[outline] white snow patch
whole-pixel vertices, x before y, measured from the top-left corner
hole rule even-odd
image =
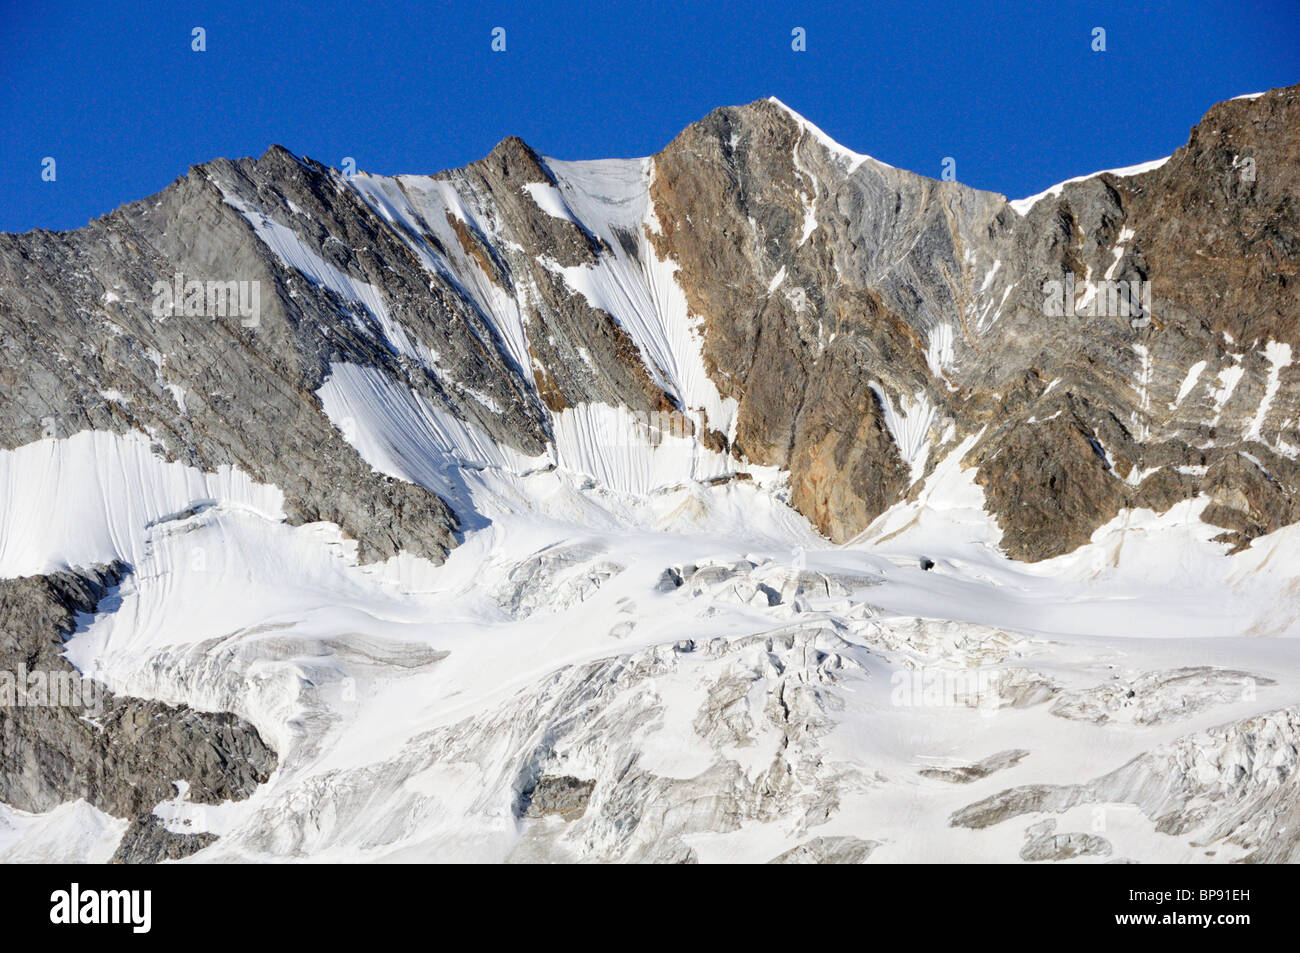
[[[186,392],[185,388],[179,385],[168,383],[165,386],[175,402],[179,410],[183,414],[187,414],[186,397]]]
[[[539,207],[549,215],[558,219],[573,222],[574,217],[559,190],[549,183],[527,183],[524,188]]]
[[[769,97],[768,101],[778,106],[789,114],[802,129],[821,145],[824,150],[843,164],[850,175],[864,163],[870,161],[884,168],[894,168],[870,156],[854,152],[836,142],[820,129],[775,97]]]
[[[992,284],[995,277],[1002,263],[1000,260],[996,260],[986,275],[980,288],[981,293],[987,291]]]
[[[775,292],[780,286],[784,280],[786,275],[786,267],[783,265],[769,283],[767,291],[769,295]]]
[[[954,339],[954,326],[947,322],[938,324],[930,329],[927,336],[926,361],[931,373],[940,378],[945,377],[945,371],[953,367],[955,362]]]
[[[652,378],[687,410],[707,412],[709,427],[733,439],[738,403],[732,398],[723,398],[704,369],[701,336],[690,317],[686,299],[676,277],[677,263],[661,259],[644,232],[654,217],[649,195],[654,163],[649,159],[572,162],[546,159],[568,206],[587,230],[606,241],[614,253],[601,255],[595,265],[559,268],[568,284],[594,307],[606,311],[616,319],[638,347]],[[620,236],[634,238],[637,253],[629,255]]]
[[[124,436],[102,431],[85,431],[68,438],[40,440],[0,454],[0,578],[47,573],[122,559],[134,565],[145,555],[149,525],[196,507],[217,507],[245,511],[276,523],[283,519],[283,493],[276,487],[254,483],[244,472],[225,466],[210,474],[178,462],[168,463],[153,452],[149,439],[135,432]]]
[[[1150,436],[1150,409],[1151,405],[1150,388],[1153,376],[1153,362],[1149,349],[1143,345],[1134,342],[1133,349],[1139,358],[1140,364],[1136,389],[1138,398],[1137,407],[1132,419],[1137,426],[1137,439],[1142,442]]]
[[[901,395],[896,406],[878,382],[872,381],[869,385],[881,403],[887,428],[893,437],[902,458],[910,467],[911,482],[916,482],[924,473],[930,447],[929,430],[935,419],[936,410],[923,391],[917,391],[914,396]]]
[[[1244,368],[1240,361],[1240,355],[1233,355],[1237,362],[1221,370],[1218,375],[1219,386],[1212,391],[1213,413],[1212,426],[1217,424],[1224,408],[1234,392],[1244,373]]]
[[[1265,393],[1253,419],[1247,430],[1246,439],[1262,441],[1263,426],[1279,388],[1281,371],[1292,364],[1292,350],[1290,344],[1268,341],[1263,353],[1269,364]]]
[[[48,812],[36,814],[21,811],[0,803],[0,864],[106,864],[110,860],[129,825],[127,820],[113,817],[99,810],[83,799],[65,803]]]
[[[1122,227],[1120,234],[1113,249],[1113,261],[1104,274],[1104,280],[1113,280],[1123,257],[1126,243],[1134,237],[1136,231],[1127,227]]]
[[[1171,410],[1176,409],[1195,387],[1208,362],[1204,359],[1191,365],[1180,387],[1175,401],[1169,405]]]
[[[1059,196],[1066,185],[1084,181],[1105,174],[1109,174],[1122,177],[1132,176],[1155,170],[1167,163],[1172,156],[1166,157],[1123,168],[1105,170],[1069,179],[1055,185],[1040,193],[1023,199],[1013,200],[1008,203],[1012,209],[1022,216],[1026,215],[1035,204],[1046,198]]]

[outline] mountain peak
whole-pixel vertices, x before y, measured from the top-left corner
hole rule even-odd
[[[787,114],[802,129],[829,153],[845,163],[849,172],[856,171],[863,163],[870,162],[882,168],[894,168],[869,155],[858,153],[839,143],[812,122],[773,95],[762,101],[771,103]]]
[[[1276,94],[1221,106],[1158,173],[1070,182],[1022,219],[999,196],[884,168],[841,145],[775,98],[710,112],[648,161],[550,162],[513,135],[476,163],[435,176],[342,176],[281,149],[227,162],[77,232],[0,236],[0,634],[0,675],[44,655],[119,688],[241,716],[197,718],[130,706],[88,727],[80,709],[1,713],[0,801],[43,812],[83,796],[100,832],[134,824],[128,854],[229,859],[840,860],[1125,858],[1299,860],[1300,660],[1269,636],[1300,636],[1300,313],[1298,101]],[[104,759],[95,731],[136,711],[156,725],[124,759]],[[1151,823],[1072,832],[1083,803],[1116,806]]]
[[[523,184],[533,182],[553,182],[553,178],[541,156],[521,138],[513,134],[502,139],[481,162],[493,165],[505,179],[518,179]]]

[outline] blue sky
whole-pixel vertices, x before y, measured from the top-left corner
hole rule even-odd
[[[192,165],[219,156],[259,155],[273,142],[336,166],[348,155],[364,170],[385,173],[429,173],[478,159],[505,135],[518,134],[542,153],[566,159],[642,155],[660,150],[680,129],[717,107],[776,95],[845,145],[894,165],[938,178],[944,157],[955,158],[958,181],[1021,198],[1071,176],[1168,155],[1214,101],[1300,81],[1300,0],[1248,2],[822,3],[589,2],[369,3],[322,0],[300,3],[70,3],[0,0],[0,231],[77,227],[127,201],[158,191]],[[206,29],[206,52],[191,51],[191,29]],[[491,30],[506,28],[506,52],[491,51]],[[56,159],[56,181],[41,181],[42,159]],[[1093,27],[1106,29],[1106,52],[1091,49]],[[791,50],[793,28],[806,30],[806,52]]]

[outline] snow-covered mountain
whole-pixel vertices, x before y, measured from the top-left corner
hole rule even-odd
[[[71,232],[0,236],[0,673],[83,674],[81,701],[57,706],[0,686],[0,859],[823,861],[1300,860],[1300,525],[1300,298],[1300,86],[1218,104],[1169,159],[1073,180],[1025,201],[924,178],[847,150],[774,99],[715,111],[649,159],[567,162],[508,138],[479,163],[433,176],[346,175],[284,150],[196,167],[166,190]]]

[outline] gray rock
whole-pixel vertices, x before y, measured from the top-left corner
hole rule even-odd
[[[771,859],[768,864],[863,864],[878,843],[849,836],[834,836],[832,837],[816,837]]]
[[[919,772],[922,776],[957,783],[967,783],[984,778],[996,772],[1013,766],[1029,755],[1029,751],[1022,749],[1011,749],[994,754],[976,763],[951,767],[926,768]]]
[[[133,820],[112,858],[110,863],[133,864],[156,863],[169,860],[179,860],[191,855],[215,842],[218,837],[208,833],[189,834],[169,831],[157,816],[150,813],[140,815]]]
[[[138,818],[175,794],[175,781],[187,782],[189,799],[210,805],[245,798],[275,770],[277,758],[252,726],[232,714],[199,712],[186,707],[116,696],[85,680],[62,656],[63,640],[75,630],[79,615],[94,612],[122,579],[127,569],[117,564],[89,571],[0,580],[0,673],[39,673],[47,681],[74,679],[76,687],[55,701],[53,696],[0,706],[0,801],[25,811],[44,812],[79,797],[116,818]]]
[[[534,787],[520,795],[527,805],[524,813],[529,816],[538,817],[550,815],[558,815],[567,820],[575,819],[584,813],[596,782],[568,776],[544,776],[538,779]]]

